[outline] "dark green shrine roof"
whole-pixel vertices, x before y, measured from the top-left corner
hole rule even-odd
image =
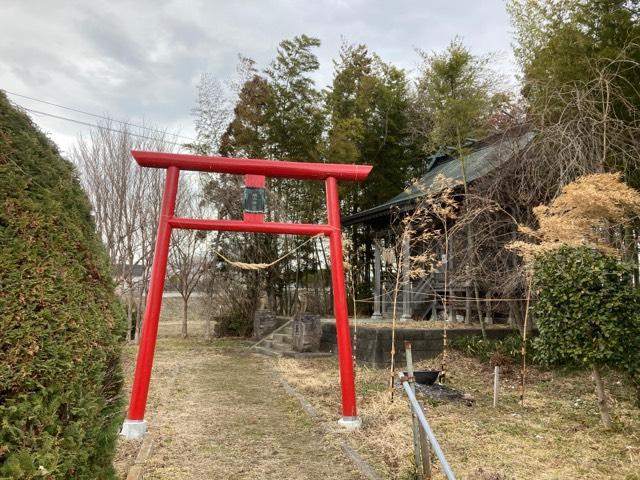
[[[342,223],[346,226],[363,223],[389,214],[392,208],[408,206],[416,199],[428,193],[435,193],[444,187],[434,184],[435,179],[440,176],[446,177],[456,183],[463,183],[462,164],[460,159],[448,153],[452,149],[446,149],[429,157],[425,163],[426,172],[419,180],[404,191],[386,202],[371,208],[343,218]],[[532,139],[534,135],[531,131],[523,134],[506,134],[495,136],[490,140],[470,142],[467,148],[470,152],[463,157],[468,183],[486,175],[526,146]]]

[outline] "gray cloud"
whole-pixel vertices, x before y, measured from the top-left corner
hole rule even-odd
[[[318,52],[322,66],[315,78],[321,88],[331,81],[333,62],[343,38],[349,42],[366,44],[384,59],[410,71],[417,67],[416,47],[429,51],[441,49],[456,35],[461,35],[475,53],[505,52],[496,67],[512,77],[515,69],[510,51],[510,28],[503,1],[442,0],[318,0],[314,2],[287,0],[247,0],[239,2],[189,0],[83,1],[5,0],[0,7],[0,30],[4,39],[0,44],[0,87],[9,90],[84,110],[134,121],[144,118],[169,127],[182,127],[185,134],[193,134],[190,115],[195,96],[195,84],[205,70],[223,79],[233,76],[239,52],[254,58],[262,69],[273,58],[279,41],[303,33],[319,37],[323,43]],[[66,150],[84,127],[38,116],[35,120]],[[16,98],[16,102],[32,108],[92,122],[92,119]]]

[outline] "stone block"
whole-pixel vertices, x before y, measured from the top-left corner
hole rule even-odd
[[[259,340],[277,328],[279,324],[279,322],[276,316],[272,311],[268,310],[257,310],[254,316],[254,334],[255,338]]]
[[[315,352],[319,351],[322,337],[322,327],[320,319],[320,315],[309,313],[299,313],[294,317],[293,324],[293,350],[297,352]]]

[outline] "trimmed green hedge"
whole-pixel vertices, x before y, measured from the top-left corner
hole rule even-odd
[[[125,324],[123,314],[114,292],[107,257],[95,233],[88,201],[80,187],[71,164],[62,158],[55,147],[30,121],[27,116],[13,108],[0,92],[0,479],[56,478],[102,479],[114,478],[112,459],[121,418],[121,375],[119,365],[120,346]]]
[[[537,359],[549,365],[567,365],[581,368],[602,367],[606,366],[628,374],[636,386],[640,400],[640,290],[631,283],[633,265],[625,264],[616,258],[586,247],[563,247],[538,256],[535,263],[534,286],[535,300],[532,308],[536,316],[540,334],[535,342]]]
[[[476,358],[483,362],[489,362],[493,359],[500,358],[501,360],[519,364],[522,360],[522,351],[523,337],[518,333],[500,339],[484,339],[479,335],[466,335],[452,338],[449,343],[453,349],[460,351],[467,356]],[[534,342],[536,337],[529,337],[527,341],[528,363],[532,363],[535,357]]]

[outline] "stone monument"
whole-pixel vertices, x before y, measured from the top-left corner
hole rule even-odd
[[[266,294],[261,295],[259,307],[254,314],[254,337],[259,340],[274,330],[278,327],[278,320],[274,312],[269,309]]]
[[[293,322],[293,350],[297,352],[315,352],[319,350],[322,333],[320,315],[305,312],[301,312],[295,315]]]

